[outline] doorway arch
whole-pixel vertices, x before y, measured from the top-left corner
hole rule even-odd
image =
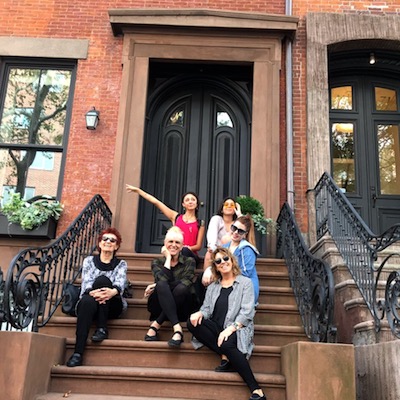
[[[120,249],[130,251],[135,247],[139,199],[125,192],[125,183],[139,185],[143,166],[142,152],[148,120],[146,118],[149,76],[151,62],[155,61],[189,63],[199,62],[218,65],[251,65],[253,69],[253,80],[251,129],[252,135],[250,154],[250,195],[260,200],[263,204],[268,217],[276,218],[279,212],[281,203],[281,188],[286,188],[285,181],[281,181],[281,133],[279,120],[280,116],[280,71],[282,63],[282,39],[293,34],[297,27],[297,17],[208,10],[169,10],[109,10],[110,20],[115,36],[123,35],[123,47],[122,56],[123,66],[120,105],[112,182],[111,203],[114,218],[113,223],[118,226],[125,239]]]
[[[177,211],[181,211],[181,195],[189,190],[197,193],[201,202],[199,217],[207,222],[216,211],[219,203],[225,197],[249,193],[250,182],[251,116],[251,92],[232,80],[220,76],[189,73],[170,78],[150,93],[147,116],[148,123],[146,128],[143,152],[141,187]],[[140,252],[157,252],[162,244],[166,231],[170,226],[170,221],[152,205],[142,200],[139,206],[139,214],[136,250]]]

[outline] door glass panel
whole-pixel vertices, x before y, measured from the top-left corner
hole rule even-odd
[[[352,86],[341,86],[337,87],[331,89],[331,109],[336,110],[353,110],[353,101]]]
[[[345,192],[353,193],[356,192],[355,164],[354,155],[354,123],[332,123],[332,147],[333,169],[333,178],[338,186]]]
[[[398,108],[397,103],[397,98],[396,91],[394,90],[381,87],[375,87],[375,107],[377,111],[397,111]]]
[[[167,126],[175,125],[182,126],[184,125],[184,110],[181,108],[178,110],[173,111],[168,119]]]
[[[233,128],[233,124],[232,119],[228,113],[224,111],[217,111],[217,119],[216,117],[217,123],[217,127],[220,127],[225,126]]]
[[[400,194],[400,154],[399,131],[399,125],[378,125],[377,128],[378,152],[379,162],[380,190],[381,194],[385,194],[389,195]]]

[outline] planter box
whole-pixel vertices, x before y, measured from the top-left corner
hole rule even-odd
[[[9,223],[7,219],[4,215],[0,214],[0,237],[14,237],[23,238],[46,239],[54,239],[56,234],[57,222],[54,218],[51,218],[43,224],[37,228],[33,230],[24,230],[17,224]]]

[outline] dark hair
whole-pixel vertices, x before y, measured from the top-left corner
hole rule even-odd
[[[236,221],[241,223],[246,226],[247,235],[246,236],[248,242],[254,246],[256,246],[254,223],[252,218],[250,214],[246,214],[248,215],[243,215],[237,218]]]
[[[110,227],[101,231],[98,237],[97,242],[97,248],[100,253],[101,251],[99,245],[102,240],[102,237],[106,234],[112,234],[116,236],[117,240],[116,244],[119,246],[117,247],[119,247],[122,241],[122,238],[120,233],[116,228]]]
[[[234,197],[231,197],[229,196],[225,198],[220,204],[217,212],[216,215],[223,217],[223,213],[224,203],[228,200],[232,200],[236,207],[236,202]],[[234,222],[237,218],[236,211],[233,215],[233,220]]]
[[[220,253],[229,257],[232,263],[232,268],[234,276],[241,274],[241,270],[239,266],[236,258],[228,248],[222,247],[218,247],[212,252],[211,256],[211,260],[212,262],[211,268],[213,276],[217,279],[221,279],[222,277],[221,273],[219,272],[215,263],[215,258],[218,253]]]
[[[184,201],[184,198],[188,195],[193,195],[196,199],[197,205],[195,209],[195,214],[197,219],[198,215],[199,205],[200,202],[198,196],[195,192],[189,191],[185,193],[184,193],[181,198],[181,203],[185,202]]]

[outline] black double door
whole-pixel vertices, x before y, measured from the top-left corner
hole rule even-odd
[[[342,189],[368,225],[376,233],[381,233],[394,224],[400,222],[400,85],[398,80],[379,77],[375,75],[362,75],[338,78],[331,81],[331,113],[332,161],[333,176],[336,182]]]
[[[185,79],[171,80],[171,84],[165,84],[150,97],[147,116],[148,120],[143,151],[143,166],[141,184],[142,188],[155,196],[170,207],[181,212],[181,195],[188,191],[196,191],[200,200],[199,217],[207,222],[216,211],[219,203],[227,196],[234,196],[249,193],[250,160],[250,127],[249,94],[233,81],[192,76]],[[171,222],[151,204],[141,199],[139,205],[139,214],[136,251],[148,253],[159,253],[166,231],[171,226]]]

